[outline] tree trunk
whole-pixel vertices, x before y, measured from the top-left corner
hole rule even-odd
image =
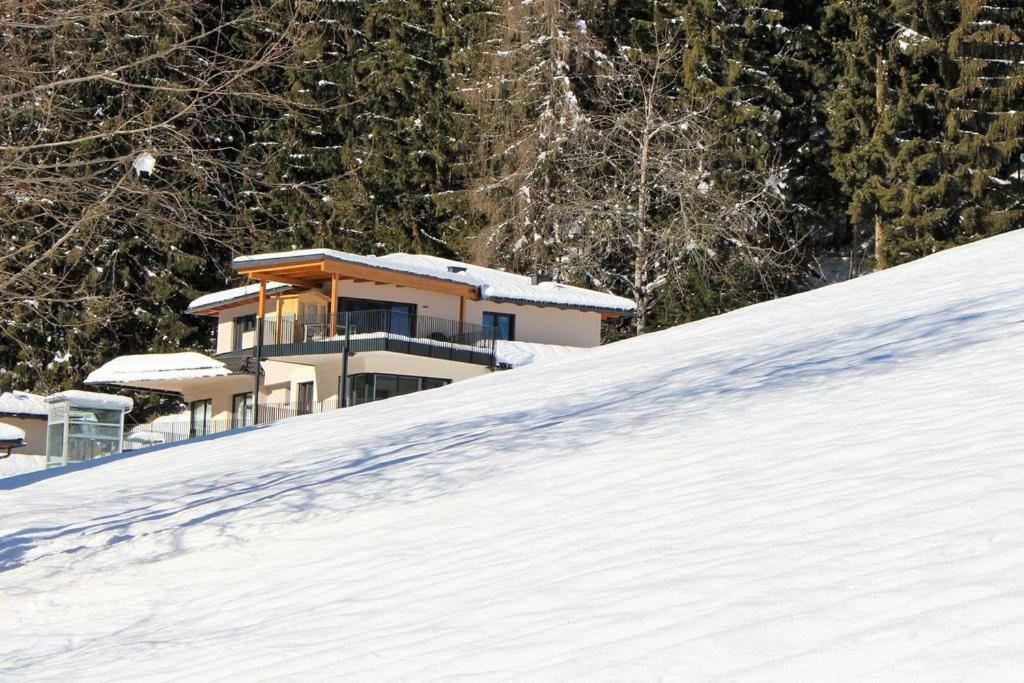
[[[883,220],[879,212],[875,214],[874,228],[875,252],[876,270],[887,269],[887,261],[885,253],[885,239],[883,225]]]
[[[880,50],[876,54],[876,110],[877,114],[876,127],[876,135],[886,108],[886,62]],[[887,265],[885,254],[885,238],[883,220],[879,203],[876,197],[876,205],[874,223],[875,254],[876,270],[886,269]]]
[[[634,259],[634,280],[633,285],[636,308],[634,320],[637,335],[642,334],[646,325],[647,309],[647,259],[648,261],[646,234],[647,228],[646,224],[649,201],[649,190],[647,183],[649,160],[649,126],[645,124],[644,133],[642,137],[639,176],[639,191],[637,209],[637,224],[636,245]]]

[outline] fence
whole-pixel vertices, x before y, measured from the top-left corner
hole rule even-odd
[[[131,450],[154,445],[173,443],[250,426],[252,422],[252,414],[241,417],[233,417],[228,419],[196,421],[186,418],[172,420],[158,419],[152,422],[131,427],[127,426],[124,441],[124,450]],[[336,398],[323,401],[313,402],[304,406],[292,404],[261,404],[259,408],[259,424],[266,424],[301,415],[326,412],[340,407]]]

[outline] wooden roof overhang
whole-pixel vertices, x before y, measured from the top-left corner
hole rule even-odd
[[[307,259],[257,263],[247,262],[236,265],[236,272],[257,281],[286,283],[298,287],[318,289],[325,281],[349,280],[417,289],[463,297],[472,300],[480,300],[480,291],[478,286],[418,274],[355,263],[351,263],[319,257]]]

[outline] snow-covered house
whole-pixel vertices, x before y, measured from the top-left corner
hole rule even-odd
[[[196,352],[117,357],[89,375],[87,384],[113,385],[180,394],[189,407],[188,420],[172,428],[167,424],[144,429],[150,439],[153,431],[172,431],[172,440],[434,388],[486,373],[600,344],[603,320],[632,315],[632,301],[601,292],[431,256],[397,253],[375,258],[324,248],[239,257],[232,262],[235,270],[255,283],[202,296],[190,303],[187,313],[217,318],[216,352],[210,357]]]
[[[19,454],[34,456],[43,456],[45,452],[47,419],[47,407],[42,396],[23,391],[13,391],[0,394],[0,421],[24,433],[24,445],[19,448]]]

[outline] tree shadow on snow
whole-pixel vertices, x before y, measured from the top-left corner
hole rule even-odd
[[[598,434],[621,431],[624,439],[644,427],[677,423],[685,415],[709,411],[741,397],[803,389],[828,380],[846,381],[886,373],[915,360],[945,357],[1024,329],[1022,309],[1004,304],[1018,299],[1004,293],[916,314],[807,337],[767,349],[741,344],[710,353],[673,346],[676,334],[668,332],[631,342],[642,356],[662,358],[675,353],[681,360],[669,370],[634,368],[620,382],[608,381],[609,367],[593,362],[589,367],[600,381],[563,390],[555,400],[530,401],[551,387],[547,372],[524,370],[515,388],[522,400],[518,409],[488,408],[492,395],[479,393],[504,390],[500,377],[492,376],[452,394],[448,407],[465,407],[466,418],[429,422],[429,409],[418,424],[353,447],[360,424],[381,425],[392,412],[405,415],[443,397],[437,393],[412,395],[351,409],[352,420],[341,421],[329,413],[243,430],[262,432],[239,436],[239,470],[213,482],[202,478],[176,483],[176,496],[98,516],[83,523],[23,529],[0,538],[0,572],[21,566],[33,548],[42,551],[36,558],[119,544],[134,538],[133,525],[158,525],[145,531],[175,533],[194,526],[215,523],[228,528],[233,514],[248,509],[267,509],[275,502],[300,512],[322,507],[339,514],[381,498],[401,504],[441,494],[459,485],[467,467],[486,477],[520,465],[519,456],[539,450],[553,458],[572,453]],[[245,454],[274,454],[274,429],[294,434],[299,420],[306,420],[309,443],[302,466],[261,472],[245,471]],[[75,471],[125,457],[154,456],[168,444],[74,467]],[[107,541],[62,548],[58,541],[99,536]],[[0,481],[0,488],[17,488],[49,477],[15,476],[16,486]],[[349,429],[341,434],[316,429],[321,424],[331,430]],[[406,467],[412,463],[418,467],[413,478]],[[226,436],[220,433],[201,440],[212,441]],[[347,485],[342,496],[336,495],[341,484]]]

